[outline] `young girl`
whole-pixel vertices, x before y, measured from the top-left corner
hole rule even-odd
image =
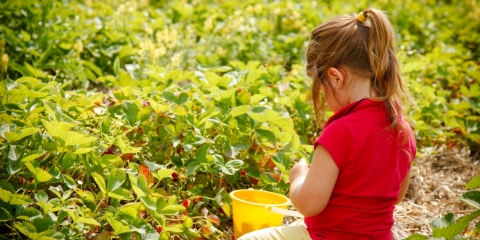
[[[321,134],[314,143],[315,150],[310,167],[304,160],[294,165],[290,173],[290,199],[296,210],[305,216],[303,225],[281,227],[264,229],[244,235],[240,239],[369,239],[381,240],[393,238],[391,230],[394,221],[393,217],[394,205],[402,200],[408,187],[410,166],[416,153],[415,141],[411,128],[402,116],[402,101],[408,98],[408,93],[400,74],[399,64],[394,47],[394,31],[384,12],[374,9],[369,9],[357,15],[339,16],[318,27],[312,32],[307,51],[307,73],[313,80],[311,92],[318,121],[322,116],[325,103],[335,114],[327,121]]]

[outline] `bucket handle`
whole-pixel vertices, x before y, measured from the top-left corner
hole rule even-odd
[[[266,205],[268,206],[265,206],[266,211],[270,213],[275,213],[284,215],[289,216],[297,217],[301,218],[305,217],[303,215],[296,211],[279,208],[275,207],[271,205]]]

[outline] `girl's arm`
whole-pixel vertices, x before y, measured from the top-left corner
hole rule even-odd
[[[314,216],[323,211],[327,204],[337,179],[339,171],[334,161],[326,149],[322,146],[318,145],[315,150],[311,166],[309,167],[305,161],[301,161],[293,167],[290,173],[290,197],[292,204],[296,209],[300,213],[307,217]]]
[[[406,193],[408,189],[410,178],[410,171],[409,171],[406,176],[403,180],[401,184],[401,188],[396,202],[393,204],[395,205],[401,202],[405,196]]]

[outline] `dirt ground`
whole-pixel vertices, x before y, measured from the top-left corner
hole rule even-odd
[[[396,221],[394,228],[394,234],[397,239],[402,239],[414,233],[418,233],[426,235],[430,235],[431,232],[430,223],[433,219],[442,217],[449,212],[455,213],[455,219],[473,211],[473,208],[462,202],[459,197],[466,191],[465,184],[472,179],[475,175],[480,174],[480,158],[471,159],[469,150],[447,150],[442,147],[433,147],[423,152],[421,156],[416,158],[415,162],[411,170],[411,182],[406,197],[403,202],[397,205],[394,213],[394,217]],[[227,239],[233,239],[233,226],[229,226],[227,232]],[[286,217],[283,224],[288,224],[296,220],[294,217]]]

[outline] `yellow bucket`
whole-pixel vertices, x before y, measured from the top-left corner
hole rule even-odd
[[[281,226],[284,215],[275,213],[271,211],[272,206],[274,208],[286,209],[291,204],[289,199],[282,195],[266,191],[249,189],[242,190],[231,191],[230,196],[232,200],[233,215],[234,233],[235,240],[243,235],[253,231],[269,227]]]

